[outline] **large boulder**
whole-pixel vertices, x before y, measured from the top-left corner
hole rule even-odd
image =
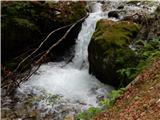
[[[121,84],[126,85],[130,82],[127,80],[121,79],[119,74],[117,72],[123,68],[127,68],[132,67],[137,64],[137,57],[134,51],[129,47],[132,41],[137,34],[139,30],[139,26],[136,24],[132,22],[124,21],[118,22],[114,22],[110,20],[106,20],[102,19],[103,20],[98,21],[95,32],[94,33],[91,39],[88,49],[89,57],[88,55],[89,65],[89,71],[90,73],[95,75],[101,82],[106,83],[117,87]]]

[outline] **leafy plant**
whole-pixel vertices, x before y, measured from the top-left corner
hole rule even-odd
[[[97,114],[103,112],[103,109],[98,107],[91,107],[86,111],[82,112],[77,115],[76,118],[78,120],[90,120],[94,118]],[[100,104],[105,107],[109,107],[108,108],[113,106],[117,98],[121,96],[120,95],[124,92],[125,88],[122,88],[118,90],[113,90],[108,96],[108,98],[101,101]]]
[[[90,120],[94,118],[98,113],[102,112],[102,109],[97,107],[90,107],[88,110],[80,113],[76,116],[76,120]]]
[[[101,104],[107,107],[112,107],[114,104],[117,98],[121,96],[125,89],[126,88],[121,88],[118,90],[113,90],[108,96],[108,98],[101,101]]]
[[[116,71],[119,76],[119,79],[121,79],[121,83],[119,87],[123,87],[123,83],[129,84],[128,83],[130,82],[143,70],[152,63],[152,60],[156,57],[160,57],[160,42],[159,38],[154,38],[154,39],[147,42],[148,41],[138,40],[134,43],[134,45],[136,49],[135,51],[137,55],[138,63],[139,64],[124,67],[119,69]],[[123,58],[122,60],[124,61]]]

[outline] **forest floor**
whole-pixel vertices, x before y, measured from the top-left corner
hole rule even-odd
[[[114,105],[105,112],[102,113],[98,115],[95,119],[96,120],[160,120],[160,59],[156,59],[151,65],[140,74],[139,75],[136,79],[134,84],[130,85],[127,89],[116,101]]]

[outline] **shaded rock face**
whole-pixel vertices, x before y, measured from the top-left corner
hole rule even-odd
[[[137,57],[135,53],[132,49],[128,48],[133,39],[137,34],[139,30],[139,26],[136,24],[132,22],[123,21],[121,22],[115,22],[108,20],[101,20],[97,22],[96,30],[93,35],[90,43],[88,49],[89,71],[90,73],[95,75],[101,82],[109,84],[114,86],[117,87],[121,84],[126,85],[130,82],[127,80],[120,81],[120,75],[116,72],[122,68],[125,68],[136,65],[137,61]]]
[[[14,2],[11,1],[7,2],[2,2],[2,19],[1,23],[2,39],[2,64],[11,59],[38,46],[50,32],[57,28],[73,23],[86,15],[85,4],[85,2],[64,2],[66,1],[58,2],[47,2],[29,1],[31,2],[23,1],[19,2],[13,1]],[[60,48],[60,49],[55,50],[57,51],[64,52],[69,46],[73,45],[80,29],[81,25],[79,23],[77,26],[73,28],[72,32],[73,33],[68,35],[66,42]],[[49,43],[44,46],[44,50],[47,46],[50,46],[57,41],[55,39],[61,38],[63,35],[67,30],[68,29],[64,29],[51,36],[51,38],[52,42],[47,42]]]

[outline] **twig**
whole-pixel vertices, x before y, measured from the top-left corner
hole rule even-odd
[[[28,56],[21,61],[18,65],[17,68],[12,72],[16,72],[22,63],[32,56],[35,52],[36,53],[47,40],[51,35],[57,31],[58,31],[67,27],[71,26],[72,25],[68,25],[61,27],[53,31],[47,36],[43,42],[42,41],[38,48],[34,51]]]
[[[18,78],[14,79],[15,80],[11,79],[13,81],[5,84],[3,84],[3,88],[6,87],[10,90],[7,91],[11,91],[8,93],[12,93],[15,89],[22,81],[26,81],[27,80],[38,70],[42,63],[42,59],[43,61],[45,56],[46,57],[51,50],[56,46],[63,41],[64,37],[65,39],[66,37],[70,31],[71,31],[74,26],[83,20],[89,15],[87,14],[86,16],[80,19],[76,22],[73,24],[67,25],[59,28],[51,32],[41,43],[38,47],[38,48],[34,50],[31,54],[26,57],[18,64],[16,68],[11,74],[7,75],[4,79],[8,78],[9,76],[13,76],[14,78],[13,74],[14,75],[22,64],[23,63],[34,54],[37,52],[48,39],[54,32],[55,34],[55,32],[68,27],[71,26],[64,35],[64,36],[55,43],[45,51],[44,51],[40,53],[35,57],[34,56],[33,60],[39,56],[41,56],[35,63],[34,65],[37,65],[37,67],[34,71],[33,69],[33,72],[29,71],[27,76],[22,78],[23,79],[19,79],[20,80],[18,83],[17,79],[18,80]]]
[[[5,79],[12,75],[18,70],[22,63],[23,63],[35,53],[37,52],[48,39],[54,32],[55,34],[55,32],[68,27],[72,25],[70,24],[71,25],[67,25],[59,28],[53,31],[45,38],[43,42],[41,42],[41,43],[36,50],[34,50],[31,54],[26,57],[18,64],[16,68],[12,73],[7,75],[4,79]]]
[[[39,64],[36,69],[32,72],[29,72],[29,75],[26,75],[28,76],[22,79],[18,82],[18,86],[19,86],[21,82],[28,80],[34,73],[36,73],[39,68],[40,68],[41,64]]]
[[[80,22],[85,19],[88,15],[86,15],[86,16],[82,18],[73,24],[67,31],[61,39],[60,39],[54,44],[45,52],[43,56],[42,55],[40,59],[36,61],[36,64],[40,63],[48,54],[52,49],[60,43],[61,43],[64,38],[66,38],[66,37],[68,34],[76,24]]]

